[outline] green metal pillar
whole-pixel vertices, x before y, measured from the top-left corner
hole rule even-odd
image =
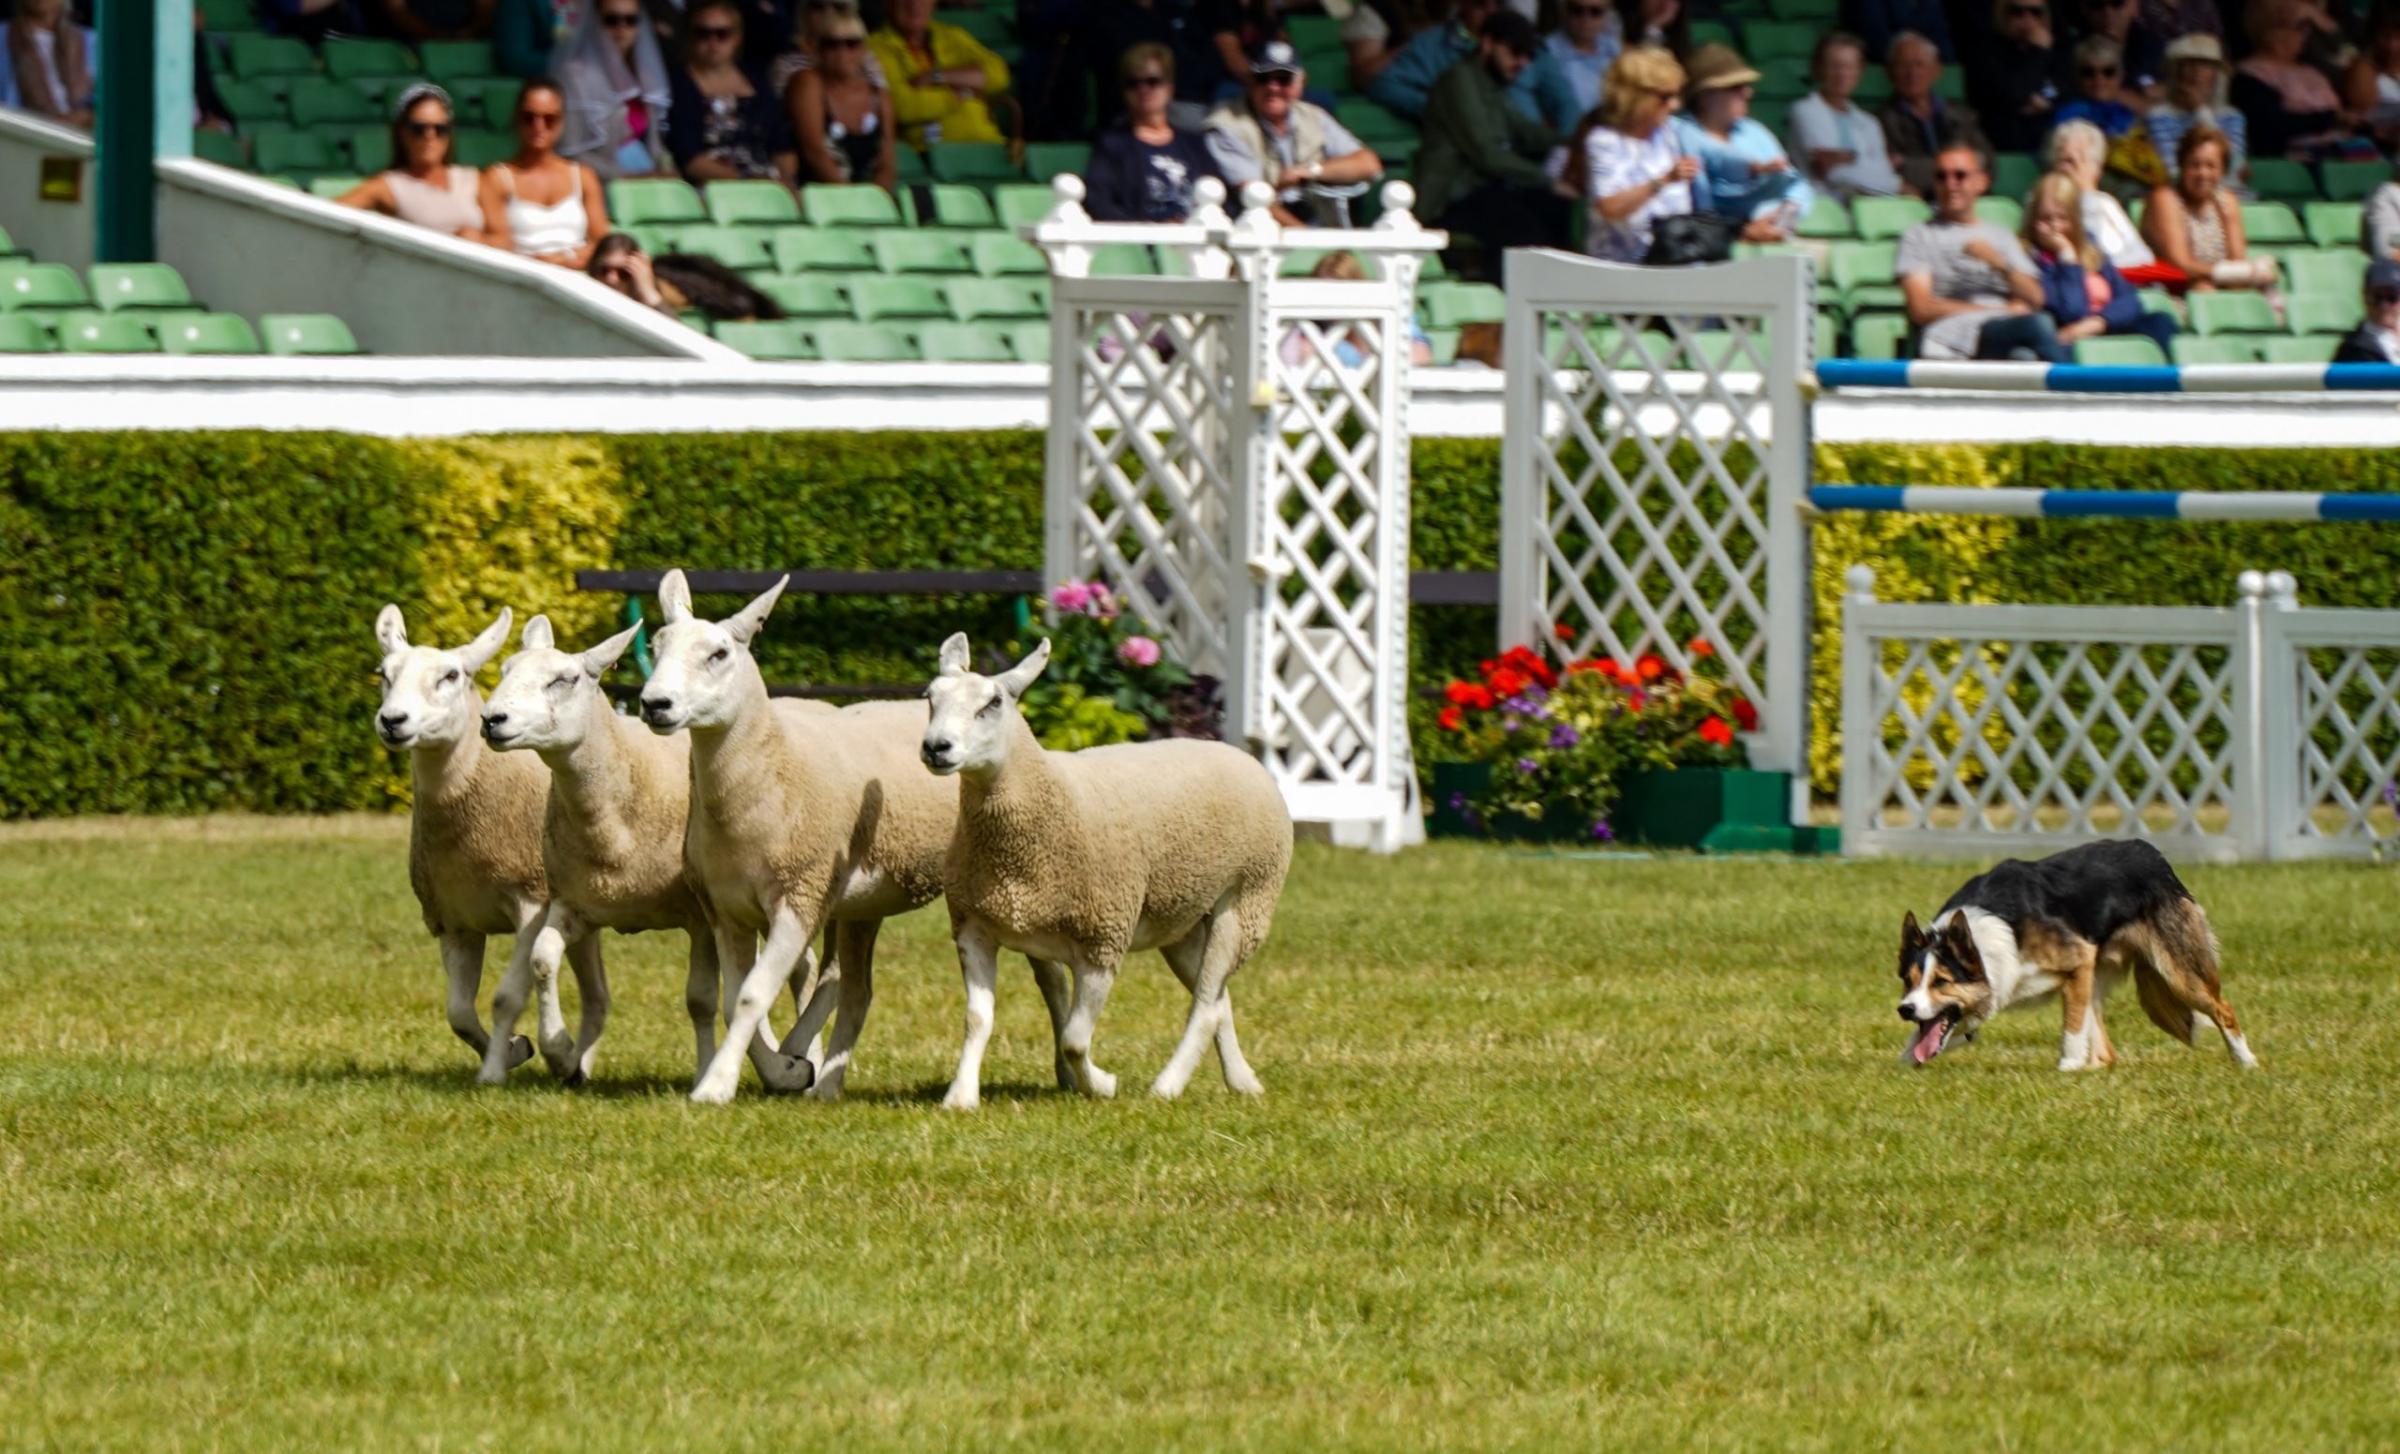
[[[147,261],[156,259],[155,160],[189,156],[193,112],[193,17],[190,0],[100,0],[98,8],[99,64],[96,117],[97,187],[96,254],[100,261]]]

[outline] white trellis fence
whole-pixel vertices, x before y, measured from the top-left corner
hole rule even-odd
[[[1545,249],[1511,253],[1504,341],[1506,368],[1499,632],[1501,645],[1530,644],[1567,655],[1656,653],[1683,669],[1691,640],[1706,640],[1761,714],[1749,751],[1753,766],[1793,774],[1792,822],[1806,822],[1808,578],[1805,502],[1811,466],[1807,377],[1813,350],[1813,275],[1805,258],[1777,256],[1688,269],[1630,268]]]
[[[2004,848],[2044,850],[2105,836],[2145,836],[2173,857],[2216,860],[2377,855],[2395,838],[2400,764],[2400,611],[2301,610],[2290,575],[2244,572],[2234,607],[2162,608],[1879,603],[1870,569],[1852,568],[1844,607],[1842,833],[1846,853],[1980,856]]]
[[[1183,225],[1097,223],[1083,212],[1081,179],[1059,176],[1053,211],[1025,234],[1047,254],[1053,278],[1053,380],[1046,462],[1046,578],[1105,578],[1178,657],[1225,682],[1228,734],[1257,752],[1281,785],[1296,819],[1334,825],[1336,839],[1393,850],[1421,833],[1406,718],[1409,525],[1407,396],[1415,286],[1422,259],[1447,241],[1411,217],[1412,189],[1390,183],[1376,225],[1362,230],[1282,229],[1267,208],[1272,192],[1254,182],[1238,222],[1224,213],[1222,185],[1203,180],[1198,213]],[[1295,254],[1341,251],[1359,259],[1363,280],[1281,275]],[[1155,248],[1174,276],[1093,276],[1124,246]]]

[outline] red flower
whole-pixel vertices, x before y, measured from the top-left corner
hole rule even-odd
[[[1494,694],[1487,688],[1479,686],[1469,687],[1465,705],[1481,710],[1491,709],[1495,704]]]
[[[1722,718],[1712,715],[1703,722],[1696,733],[1703,741],[1718,747],[1729,747],[1734,739],[1733,730]]]
[[[1528,674],[1513,667],[1502,666],[1489,677],[1489,689],[1496,695],[1503,698],[1516,696],[1524,690],[1531,680]]]
[[[1745,698],[1735,697],[1731,704],[1731,709],[1742,730],[1748,733],[1757,730],[1758,720],[1757,709]]]
[[[1441,729],[1451,731],[1463,731],[1463,715],[1460,707],[1454,705],[1443,708],[1437,716],[1437,723]]]
[[[1571,624],[1564,622],[1554,624],[1553,633],[1559,641],[1571,642],[1576,638],[1577,632]]]
[[[1446,685],[1444,692],[1446,700],[1455,705],[1461,705],[1467,702],[1476,689],[1473,685],[1463,681],[1453,680]]]
[[[1612,683],[1622,684],[1630,680],[1627,671],[1612,659],[1600,658],[1589,663],[1589,669],[1598,673],[1603,679]]]
[[[1568,674],[1587,673],[1597,673],[1606,676],[1606,663],[1587,659],[1569,662],[1565,669]]]
[[[1663,660],[1654,654],[1645,654],[1636,659],[1635,669],[1639,679],[1646,682],[1655,680],[1666,673],[1666,666]]]
[[[1715,647],[1704,638],[1694,638],[1687,645],[1686,650],[1688,655],[1695,660],[1707,659],[1715,654]]]

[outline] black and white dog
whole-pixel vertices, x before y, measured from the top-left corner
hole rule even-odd
[[[1911,912],[1904,921],[1898,968],[1904,991],[1897,1012],[1914,1027],[1902,1061],[1926,1066],[1955,1038],[1969,1038],[1995,1013],[2057,993],[2063,1002],[2064,1026],[2059,1070],[2079,1070],[2110,1064],[2116,1059],[2102,1023],[2102,1004],[2110,990],[2130,971],[2149,1018],[2175,1038],[2194,1045],[2208,1029],[2219,1031],[2238,1065],[2256,1067],[2233,1011],[2221,997],[2218,972],[2219,947],[2203,912],[2159,850],[2140,840],[2107,840],[2077,847],[2037,861],[2008,860],[1966,882],[1944,905],[1926,933]]]

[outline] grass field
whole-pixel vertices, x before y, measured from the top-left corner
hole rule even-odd
[[[1244,1042],[1270,1093],[1256,1104],[1225,1094],[1210,1062],[1181,1104],[1081,1102],[1051,1090],[1046,1021],[1022,968],[1007,968],[983,1111],[960,1118],[935,1105],[955,1056],[960,994],[938,909],[887,930],[875,1012],[846,1103],[689,1106],[678,941],[611,940],[617,1012],[594,1087],[567,1092],[535,1064],[488,1092],[441,1020],[438,962],[406,887],[402,824],[341,820],[0,829],[0,1445],[13,1450],[982,1448],[2347,1449],[2400,1446],[2400,1140],[2390,1053],[2400,1022],[2390,876],[2364,866],[2197,870],[2189,876],[2227,943],[2227,987],[2266,1069],[2176,1047],[2120,1002],[2113,1071],[2057,1075],[2055,1011],[2009,1017],[1923,1074],[1900,1070],[1891,947],[1901,908],[1932,909],[1960,869],[1838,863],[1560,860],[1447,845],[1388,860],[1304,849],[1268,952],[1236,981]],[[1129,968],[1102,1022],[1098,1057],[1137,1093],[1174,1043],[1181,994],[1154,955]]]

